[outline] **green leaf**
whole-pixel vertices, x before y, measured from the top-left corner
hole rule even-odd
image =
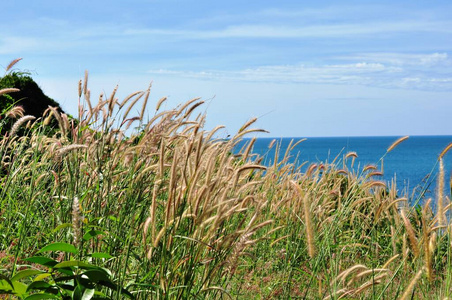
[[[75,254],[79,252],[78,251],[73,245],[66,243],[53,243],[44,247],[36,253],[40,253],[50,251],[59,251],[73,253]]]
[[[98,284],[102,285],[111,289],[115,291],[118,290],[118,286],[116,284],[109,280],[110,281],[99,281]],[[128,297],[132,299],[134,299],[134,297],[130,292],[123,288],[120,289],[121,293],[121,294],[125,294]]]
[[[59,296],[47,293],[42,293],[40,294],[34,294],[27,297],[23,300],[28,300],[45,299],[62,299]]]
[[[93,230],[91,230],[84,234],[83,239],[83,240],[88,241],[88,240],[93,238],[99,235],[106,235],[106,233],[101,231],[95,230],[91,229]]]
[[[74,289],[74,287],[73,283],[71,284],[58,284],[58,286],[62,289],[66,291],[71,291],[71,294]]]
[[[52,275],[51,273],[43,273],[35,277],[34,281],[41,281],[46,278]]]
[[[27,291],[34,290],[34,289],[43,290],[47,289],[48,288],[52,286],[48,283],[43,281],[35,281],[28,285]]]
[[[11,289],[12,291],[14,288],[13,284],[10,279],[5,276],[0,274],[0,284],[3,281],[7,283]],[[0,290],[1,290],[6,287],[8,286],[1,284],[0,286]]]
[[[73,280],[78,276],[76,275],[73,275],[69,276],[62,276],[54,279],[55,283],[66,282],[71,281],[69,280]],[[72,283],[73,285],[73,282]]]
[[[88,300],[92,299],[95,293],[95,290],[93,289],[86,289],[83,294],[81,300]]]
[[[90,256],[94,258],[102,258],[109,259],[114,257],[110,255],[111,254],[100,252],[94,252],[96,253],[92,253]]]
[[[84,293],[83,288],[81,285],[77,285],[73,292],[72,297],[73,300],[80,300],[82,299],[83,291]]]
[[[26,295],[27,291],[27,285],[21,282],[15,281],[13,283],[15,293],[19,296],[23,298]]]
[[[77,267],[83,269],[99,269],[101,268],[94,265],[80,261],[65,261],[60,263],[59,263],[54,266],[55,269],[65,268],[72,267]]]
[[[72,225],[71,223],[65,223],[61,224],[54,229],[53,228],[52,233],[54,233],[58,231],[69,227],[69,228],[73,226]]]
[[[30,261],[28,262],[39,264],[44,266],[51,267],[55,266],[58,262],[56,262],[56,261],[46,257],[36,256],[34,257],[26,258],[25,261]]]
[[[45,272],[43,272],[38,270],[28,269],[26,270],[24,270],[17,273],[11,278],[11,281],[18,281],[23,278],[32,276],[37,274],[41,274]]]
[[[101,269],[95,269],[93,270],[89,270],[83,273],[83,275],[85,275],[93,282],[106,281],[110,281],[110,279],[107,273]]]

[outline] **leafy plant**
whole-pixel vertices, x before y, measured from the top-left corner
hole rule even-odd
[[[133,299],[133,295],[125,289],[118,286],[111,278],[111,273],[108,269],[101,267],[79,260],[67,260],[59,262],[51,258],[44,256],[34,256],[24,260],[34,265],[34,268],[27,268],[20,271],[10,278],[4,276],[0,276],[0,294],[8,294],[17,296],[23,299],[81,299],[85,300],[92,299],[112,299],[109,295],[118,294]],[[64,254],[77,254],[78,250],[73,245],[65,243],[52,243],[39,250],[38,253],[50,252]]]

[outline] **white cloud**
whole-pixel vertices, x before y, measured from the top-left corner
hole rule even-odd
[[[289,83],[326,84],[363,85],[368,86],[390,88],[415,89],[420,90],[452,90],[452,74],[442,74],[431,72],[427,70],[423,71],[418,68],[415,76],[412,75],[413,71],[408,68],[403,68],[401,64],[393,63],[393,65],[373,62],[360,62],[348,64],[336,64],[311,66],[303,65],[284,65],[264,66],[233,71],[210,70],[197,72],[191,71],[170,70],[162,69],[148,71],[153,74],[159,74],[168,76],[220,81],[227,80],[258,82]],[[432,54],[418,57],[418,61],[424,65],[433,63],[436,58],[441,59],[448,56]]]
[[[431,32],[452,33],[452,22],[411,21],[376,22],[346,23],[323,25],[305,25],[301,26],[291,25],[282,25],[250,24],[232,25],[216,30],[195,30],[132,28],[126,29],[122,32],[126,35],[161,35],[176,36],[186,39],[238,38],[340,38],[356,36],[367,36],[384,33],[417,32]]]
[[[24,51],[30,51],[39,47],[40,43],[37,39],[29,37],[2,36],[4,37],[0,37],[0,54],[14,54],[16,55]]]
[[[376,62],[386,64],[390,64],[396,66],[421,66],[430,67],[439,65],[440,66],[444,66],[451,65],[452,61],[447,53],[418,54],[402,53],[365,53],[361,54],[346,56],[337,57],[342,60],[362,60],[372,62]]]

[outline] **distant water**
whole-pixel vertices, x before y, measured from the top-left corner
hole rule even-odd
[[[400,195],[406,193],[410,196],[415,195],[415,199],[421,190],[427,190],[426,197],[433,197],[435,193],[438,164],[437,160],[438,156],[448,144],[452,142],[452,136],[411,136],[384,157],[384,175],[381,180],[388,182],[396,176],[397,189]],[[337,157],[338,166],[342,167],[343,157],[350,151],[356,152],[358,156],[355,161],[354,170],[370,164],[381,166],[380,160],[385,154],[388,147],[400,137],[332,137],[330,138],[308,138],[295,147],[291,154],[290,162],[294,162],[298,155],[298,165],[304,162],[331,162]],[[275,147],[269,150],[268,146],[275,138],[258,138],[251,152],[264,156],[264,164],[269,165],[274,161],[275,153]],[[449,187],[450,171],[452,167],[452,150],[444,158],[446,177],[446,191],[448,195]],[[303,138],[283,138],[275,140],[281,145],[280,158],[281,160],[291,140],[297,141]],[[239,148],[250,139],[246,139],[236,147]],[[347,161],[349,167],[351,159]]]

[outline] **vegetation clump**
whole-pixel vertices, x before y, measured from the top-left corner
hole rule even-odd
[[[28,127],[20,137],[11,131],[0,139],[0,163],[3,170],[0,187],[0,293],[22,299],[121,299],[126,297],[140,299],[244,298],[365,299],[426,298],[433,294],[440,298],[451,297],[451,230],[448,197],[441,192],[442,205],[433,211],[431,199],[421,207],[410,207],[406,197],[399,197],[396,186],[382,182],[376,166],[368,166],[358,172],[352,167],[356,153],[347,154],[341,163],[311,164],[304,173],[294,164],[287,163],[293,143],[282,160],[278,160],[278,145],[273,165],[260,165],[262,158],[251,153],[255,139],[249,140],[243,149],[237,151],[237,144],[248,134],[262,130],[252,128],[254,119],[246,123],[231,139],[217,139],[221,125],[208,132],[204,128],[206,115],[195,110],[204,102],[197,98],[170,110],[159,110],[165,98],[159,100],[151,119],[145,122],[145,110],[148,105],[149,89],[133,93],[121,101],[116,98],[116,89],[109,95],[102,95],[95,106],[91,101],[87,74],[79,86],[80,103],[84,103],[75,123],[55,107],[45,110],[42,120],[54,120],[59,126],[50,134],[43,134],[43,122],[29,118],[15,120],[14,128]],[[141,99],[144,103],[136,117],[129,115]],[[2,114],[2,118],[15,118],[10,109]]]
[[[9,64],[3,77],[0,77],[0,90],[5,89],[12,89],[9,93],[0,93],[0,111],[4,116],[14,106],[23,108],[22,114],[34,116],[36,118],[41,118],[49,106],[56,108],[59,113],[64,113],[60,106],[56,101],[44,94],[44,93],[37,83],[33,80],[29,73],[14,70],[13,67],[20,59],[18,59],[13,61]],[[4,133],[11,129],[12,124],[11,120],[7,120],[8,122],[2,126],[2,133]]]

